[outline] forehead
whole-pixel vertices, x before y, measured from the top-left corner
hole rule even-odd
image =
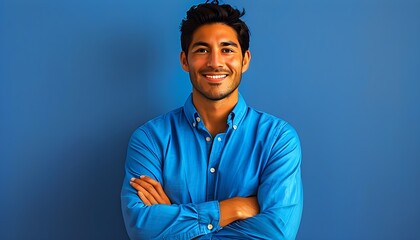
[[[230,41],[238,44],[239,46],[238,37],[236,31],[231,27],[227,25],[220,23],[213,23],[211,24],[207,24],[203,25],[196,29],[196,30],[193,35],[192,40],[190,47],[191,46],[196,42],[218,43],[219,44],[223,42]]]

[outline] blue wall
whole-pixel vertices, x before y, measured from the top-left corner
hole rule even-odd
[[[120,211],[119,198],[127,142],[132,131],[147,120],[183,104],[190,90],[188,75],[181,70],[178,58],[180,50],[178,26],[190,4],[202,1],[106,1],[0,0],[0,239],[127,239]],[[420,1],[396,0],[244,1],[236,0],[229,3],[247,9],[246,20],[252,32],[251,47],[253,55],[250,69],[244,76],[241,92],[250,105],[283,118],[293,124],[300,134],[303,148],[303,176],[305,191],[305,207],[298,239],[420,239],[420,233],[420,80]]]

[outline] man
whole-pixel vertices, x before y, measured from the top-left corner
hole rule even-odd
[[[182,68],[189,73],[192,91],[184,106],[154,119],[139,127],[133,134],[129,143],[126,162],[126,172],[121,195],[122,211],[129,236],[133,239],[212,239],[294,239],[298,229],[302,212],[303,196],[300,172],[301,152],[299,140],[295,130],[285,121],[247,106],[238,89],[242,75],[248,68],[251,57],[249,49],[249,31],[245,23],[240,19],[245,13],[226,5],[219,5],[217,0],[191,7],[181,25],[181,40],[182,50],[180,57]]]

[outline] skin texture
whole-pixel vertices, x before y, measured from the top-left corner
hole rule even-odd
[[[194,32],[191,44],[188,50],[188,54],[181,52],[180,57],[182,68],[189,73],[190,78],[193,88],[192,93],[193,103],[201,117],[204,124],[210,133],[214,136],[219,133],[226,131],[227,125],[227,117],[238,101],[238,87],[241,81],[242,75],[248,68],[251,57],[250,51],[246,51],[243,55],[235,30],[227,25],[219,23],[207,24],[200,27]],[[225,226],[235,221],[252,217],[259,213],[259,207],[257,199],[254,195],[249,197],[236,197],[224,200],[219,202],[220,212],[220,226]],[[164,191],[160,183],[149,177],[145,176],[139,178],[132,178],[130,182],[131,186],[138,191],[138,195],[145,205],[150,206],[157,204],[172,204]]]

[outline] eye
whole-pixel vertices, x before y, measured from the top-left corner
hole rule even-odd
[[[221,52],[226,53],[234,53],[234,50],[229,48],[225,48],[221,50],[223,51]]]
[[[194,53],[206,53],[209,51],[207,49],[203,48],[199,48],[195,50],[194,49]]]

